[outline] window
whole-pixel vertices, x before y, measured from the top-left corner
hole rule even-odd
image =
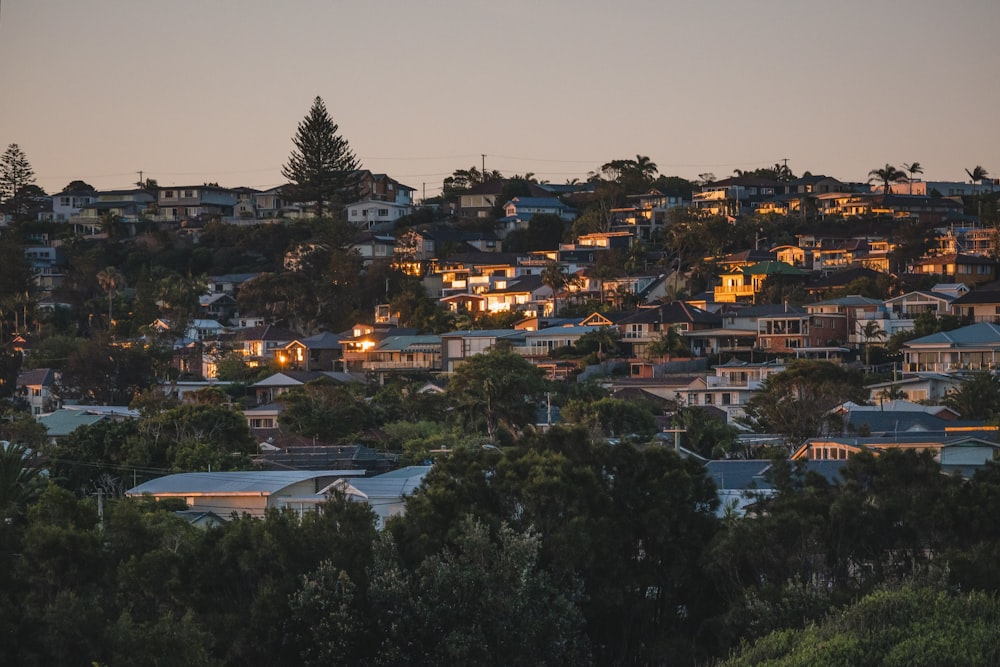
[[[378,209],[378,216],[380,217],[384,217],[388,216],[389,210],[385,208],[382,208]]]
[[[165,199],[170,199],[174,198],[174,191],[170,190],[165,190],[167,191],[164,191],[163,195]]]
[[[704,396],[704,404],[707,405],[712,405],[713,403],[713,395],[708,393],[707,392]]]
[[[731,394],[729,393],[724,393],[722,394],[721,395],[721,404],[724,405],[729,405],[732,403],[731,398]]]

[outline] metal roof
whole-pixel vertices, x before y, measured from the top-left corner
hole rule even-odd
[[[218,496],[233,495],[258,495],[265,496],[274,495],[291,485],[317,478],[333,478],[364,475],[365,470],[282,471],[269,471],[255,470],[250,471],[182,473],[164,476],[141,484],[127,491],[127,495],[214,495]]]

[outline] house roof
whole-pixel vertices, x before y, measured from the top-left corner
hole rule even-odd
[[[564,209],[571,208],[555,197],[515,197],[507,202],[505,206],[513,205],[517,207],[528,207]]]
[[[24,386],[50,386],[54,384],[55,380],[55,374],[52,368],[39,368],[20,373],[15,384],[19,387]]]
[[[403,351],[408,350],[419,351],[423,350],[432,351],[440,349],[441,341],[441,337],[437,335],[415,335],[411,336],[391,336],[384,339],[374,347],[372,351]]]
[[[849,295],[847,296],[825,300],[810,304],[808,304],[809,307],[834,305],[839,306],[850,306],[854,307],[861,306],[870,306],[875,305],[880,306],[884,305],[884,301],[877,299],[865,297],[858,295]]]
[[[801,276],[810,273],[790,265],[784,262],[773,260],[767,260],[742,269],[742,272],[746,275],[784,275]]]
[[[710,325],[721,325],[721,317],[717,315],[680,301],[676,301],[651,308],[642,308],[630,315],[623,318],[617,323],[621,325],[637,323],[676,323],[682,322],[699,323]]]
[[[297,341],[309,349],[316,350],[338,350],[342,349],[339,335],[329,332],[322,332],[311,336],[303,338],[298,338],[291,342]]]
[[[971,291],[951,301],[952,305],[958,306],[967,305],[990,304],[1000,304],[1000,289],[988,289],[982,288],[977,290]],[[948,298],[948,295],[938,294],[942,298]]]
[[[50,437],[65,437],[82,426],[89,426],[110,418],[107,414],[95,414],[87,412],[60,409],[38,418],[38,423],[44,427]]]
[[[236,339],[244,341],[262,340],[263,341],[284,341],[289,342],[299,338],[299,334],[289,329],[270,325],[243,328],[236,331]]]
[[[411,494],[420,486],[425,476],[431,471],[431,466],[409,466],[375,476],[348,480],[348,485],[368,499],[379,498],[400,498]],[[351,489],[345,489],[349,494]]]
[[[301,471],[297,470],[269,471],[249,471],[188,473],[169,475],[145,482],[127,491],[127,495],[142,495],[147,493],[154,495],[261,495],[266,496],[276,494],[291,485],[317,478],[330,478],[363,475],[364,470],[341,470]]]
[[[989,322],[982,322],[949,331],[943,331],[909,341],[903,345],[907,347],[914,347],[926,345],[937,345],[953,347],[993,345],[1000,345],[1000,326]]]

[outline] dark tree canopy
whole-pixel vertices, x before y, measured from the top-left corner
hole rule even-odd
[[[16,143],[11,143],[0,159],[0,200],[3,204],[6,211],[13,216],[15,221],[20,219],[24,216],[30,193],[26,187],[35,184],[35,174],[25,153]]]
[[[282,171],[283,176],[293,183],[293,196],[299,200],[314,202],[316,215],[322,217],[328,202],[335,202],[344,196],[354,171],[360,167],[360,163],[351,149],[346,139],[338,134],[338,126],[331,118],[322,99],[317,96],[307,116],[299,123],[297,132],[293,139],[294,149]]]

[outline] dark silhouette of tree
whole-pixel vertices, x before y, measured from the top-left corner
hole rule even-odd
[[[904,171],[908,173],[909,190],[909,194],[912,194],[912,185],[914,181],[914,174],[923,174],[923,169],[919,162],[915,161],[911,163],[904,163],[902,166]]]
[[[24,152],[16,143],[11,143],[0,159],[0,199],[5,205],[5,209],[12,217],[15,222],[20,220],[25,214],[30,192],[27,188],[35,183],[35,174]]]
[[[884,167],[869,171],[869,183],[876,181],[881,182],[883,189],[883,201],[890,193],[892,183],[898,183],[906,180],[906,173],[887,163]]]
[[[293,183],[293,196],[300,200],[313,202],[316,215],[322,218],[328,203],[335,202],[344,196],[354,173],[361,166],[346,140],[338,134],[338,125],[333,122],[322,99],[317,96],[307,116],[299,124],[293,143],[295,147],[282,171],[283,176]]]

